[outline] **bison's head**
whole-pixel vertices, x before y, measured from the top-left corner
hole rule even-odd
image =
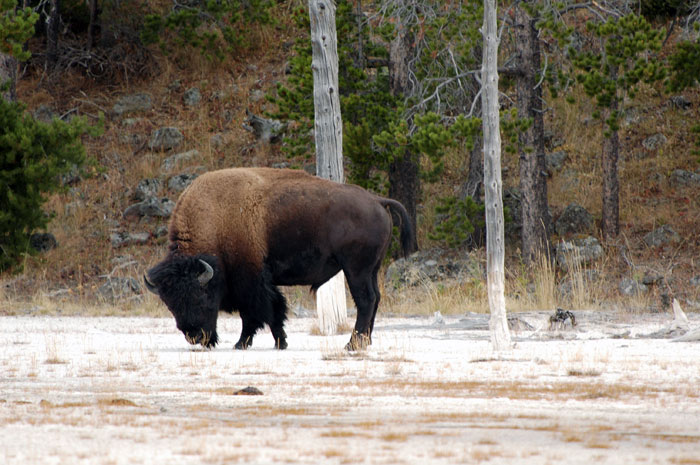
[[[148,271],[144,276],[146,287],[152,292],[158,295],[176,319],[177,328],[181,330],[190,344],[200,344],[205,347],[211,348],[217,344],[216,322],[223,292],[223,278],[218,259],[209,255],[187,256],[172,255]]]

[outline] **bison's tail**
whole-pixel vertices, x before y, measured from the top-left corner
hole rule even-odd
[[[391,199],[379,197],[379,200],[382,206],[391,208],[400,218],[400,236],[402,252],[403,256],[406,257],[418,249],[415,237],[415,233],[412,226],[411,220],[405,207],[398,201]]]

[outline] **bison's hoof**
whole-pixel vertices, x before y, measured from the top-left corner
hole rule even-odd
[[[241,338],[235,345],[235,349],[240,350],[245,350],[249,348],[252,344],[253,337],[249,337],[245,339]]]
[[[346,350],[351,351],[358,351],[365,350],[371,344],[371,340],[368,335],[355,332],[352,333],[349,343],[345,346]]]
[[[288,345],[285,339],[279,339],[275,341],[275,347],[280,350],[284,350],[287,349]]]

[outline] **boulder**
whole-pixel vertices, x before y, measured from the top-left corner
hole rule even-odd
[[[168,187],[171,191],[180,192],[184,191],[198,176],[197,174],[183,174],[185,173],[171,177],[168,182]]]
[[[60,115],[51,108],[44,104],[40,104],[32,113],[34,119],[47,123],[51,123],[54,118],[59,118]]]
[[[225,144],[224,136],[221,134],[215,134],[210,137],[209,141],[210,143],[210,147],[215,150],[219,150],[223,148]]]
[[[387,269],[385,276],[385,288],[390,291],[422,285],[428,282],[435,282],[454,281],[461,282],[471,279],[484,280],[484,272],[480,264],[463,253],[456,253],[439,249],[429,249],[431,250],[420,251],[406,258],[402,258],[393,262]]]
[[[164,160],[161,166],[161,171],[166,172],[170,172],[174,168],[184,162],[189,161],[195,158],[199,157],[199,153],[196,149],[176,154],[169,157]]]
[[[243,128],[253,133],[256,138],[268,143],[273,143],[279,141],[285,128],[284,124],[281,121],[277,120],[263,118],[247,111],[247,116]]]
[[[546,155],[546,170],[548,175],[551,176],[555,172],[561,170],[564,164],[568,158],[567,152],[563,151],[558,151]]]
[[[691,108],[691,102],[683,95],[674,95],[669,98],[669,104],[673,107],[677,109],[684,110]]]
[[[106,282],[99,287],[97,292],[104,300],[112,303],[130,299],[132,299],[142,294],[142,289],[140,283],[136,279],[129,277],[109,277]]]
[[[146,93],[138,93],[136,94],[122,96],[113,107],[113,113],[118,116],[121,116],[127,113],[142,112],[149,111],[152,107],[152,99],[150,95]]]
[[[110,235],[110,241],[113,248],[119,248],[131,245],[142,245],[147,243],[150,238],[150,234],[145,232],[139,233],[115,232]]]
[[[153,133],[148,145],[151,150],[156,151],[167,151],[176,148],[182,144],[184,137],[180,130],[174,127],[164,127],[158,129]]]
[[[167,198],[162,198],[150,197],[138,203],[131,205],[124,211],[123,216],[126,219],[130,221],[135,221],[144,217],[153,218],[151,217],[169,218],[175,206],[175,202]]]
[[[572,269],[573,267],[585,265],[599,259],[603,256],[603,249],[600,243],[596,238],[590,236],[583,239],[576,239],[572,241],[562,241],[556,245],[556,261],[563,269],[568,270]]]
[[[46,252],[57,247],[58,243],[54,235],[50,233],[33,233],[30,237],[30,246],[39,252]]]
[[[680,169],[676,169],[671,173],[670,178],[671,183],[680,186],[700,187],[700,175],[692,172]]]
[[[558,235],[563,236],[574,234],[588,233],[593,230],[594,224],[592,215],[583,207],[575,203],[567,206],[562,214],[560,215],[555,224],[555,229]]]
[[[133,200],[141,202],[148,198],[155,197],[160,191],[162,187],[162,183],[159,179],[152,178],[141,180],[133,191],[131,196]]]
[[[660,133],[658,133],[648,137],[642,141],[642,146],[646,149],[652,151],[656,151],[667,142],[667,137]]]
[[[664,225],[646,234],[643,239],[644,241],[649,247],[658,247],[672,243],[680,242],[681,238],[670,225]]]
[[[648,291],[648,287],[645,284],[637,282],[636,280],[629,278],[625,278],[620,281],[619,287],[620,293],[626,296],[633,296],[646,293]]]
[[[185,90],[183,97],[183,103],[188,106],[194,106],[199,104],[201,100],[201,94],[199,89],[195,87]]]

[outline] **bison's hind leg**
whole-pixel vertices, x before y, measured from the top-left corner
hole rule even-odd
[[[347,350],[360,350],[364,349],[371,344],[371,335],[374,323],[374,319],[379,299],[378,289],[373,280],[372,273],[364,273],[359,276],[355,276],[346,272],[346,276],[348,281],[348,285],[357,308],[357,314],[355,326],[349,342],[346,347]]]
[[[272,318],[269,325],[275,341],[275,347],[280,350],[287,349],[288,345],[286,340],[287,336],[284,330],[284,325],[287,318],[287,305],[286,300],[277,287],[273,286],[274,291],[271,292]]]

